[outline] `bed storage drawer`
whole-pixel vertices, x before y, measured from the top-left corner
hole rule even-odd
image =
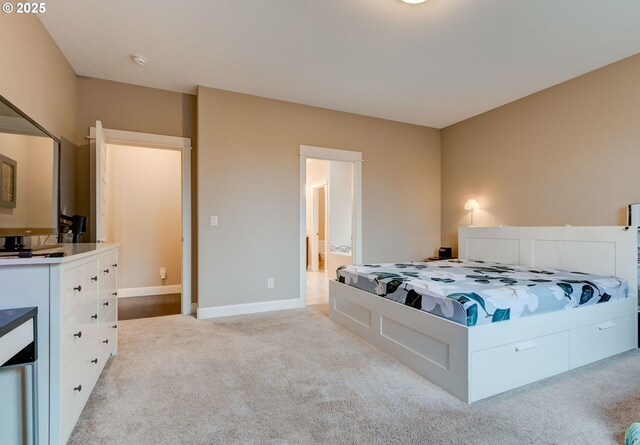
[[[632,349],[636,347],[635,343],[637,336],[636,314],[618,318],[570,330],[570,357],[569,364],[571,369]]]
[[[569,366],[569,334],[566,330],[557,333],[471,353],[471,401],[477,400],[537,381],[568,370]]]

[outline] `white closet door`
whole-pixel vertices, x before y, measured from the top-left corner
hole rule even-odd
[[[107,148],[104,136],[104,132],[101,121],[96,121],[95,132],[95,166],[96,194],[95,198],[96,212],[96,242],[107,242],[107,194],[108,190],[107,185]]]

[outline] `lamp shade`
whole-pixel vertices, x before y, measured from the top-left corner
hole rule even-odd
[[[470,199],[465,203],[464,208],[466,210],[471,211],[475,211],[480,209],[480,207],[478,201],[475,199]]]

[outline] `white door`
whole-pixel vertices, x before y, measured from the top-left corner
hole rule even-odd
[[[95,132],[95,186],[96,194],[95,198],[96,220],[96,242],[107,242],[107,151],[107,147],[105,142],[104,133],[101,121],[96,121]]]

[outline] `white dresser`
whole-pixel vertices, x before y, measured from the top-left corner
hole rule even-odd
[[[109,357],[117,353],[117,294],[118,252],[117,245],[101,244],[76,244],[65,246],[66,256],[60,258],[0,259],[0,309],[21,306],[38,306],[39,394],[39,424],[40,444],[65,445]],[[0,400],[0,420],[6,414],[6,418],[0,421],[0,429],[5,437],[2,443],[8,445],[29,443],[23,435],[22,424],[29,411],[21,400],[25,400],[23,385],[16,388],[16,377],[0,375],[0,392],[9,396]],[[22,417],[16,416],[15,412],[21,413]]]

